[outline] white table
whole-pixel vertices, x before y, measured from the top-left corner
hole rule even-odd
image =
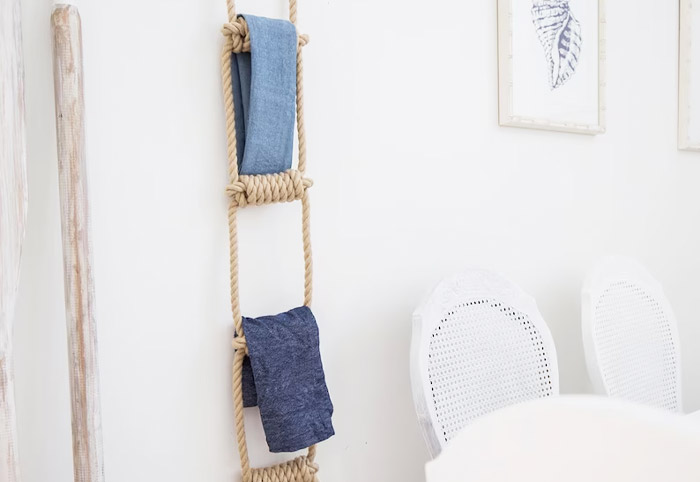
[[[700,428],[700,410],[693,412],[686,415],[687,419],[698,428]]]
[[[700,430],[683,415],[677,415],[613,399],[589,396],[562,396],[513,406],[490,414],[468,426],[444,449],[440,456],[426,466],[427,482],[700,482]],[[700,423],[700,414],[692,414],[693,419]]]

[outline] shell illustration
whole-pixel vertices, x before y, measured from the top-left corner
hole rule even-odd
[[[535,28],[539,39],[544,49],[549,69],[550,88],[555,89],[565,84],[575,72],[577,67],[582,43],[581,26],[571,13],[568,0],[533,0],[532,15]]]

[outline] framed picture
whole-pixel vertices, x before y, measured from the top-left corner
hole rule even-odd
[[[542,129],[587,134],[602,134],[605,130],[605,23],[604,0],[498,0],[499,101],[499,125]]]
[[[700,151],[700,0],[680,0],[679,87],[679,109],[678,148],[684,150]]]

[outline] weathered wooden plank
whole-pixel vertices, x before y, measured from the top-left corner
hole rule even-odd
[[[78,8],[68,5],[56,5],[51,18],[54,46],[54,75],[59,177],[64,268],[64,282],[69,351],[69,368],[71,393],[74,476],[75,482],[99,482],[104,481],[99,390],[94,286],[91,259],[90,227],[86,165],[81,24]]]
[[[21,254],[26,222],[27,198],[23,70],[22,53],[20,0],[0,0],[0,482],[18,482],[20,478],[15,411],[13,372],[13,320],[19,277]]]

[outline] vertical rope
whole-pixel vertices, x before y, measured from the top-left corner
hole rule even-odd
[[[304,120],[304,102],[303,79],[303,68],[302,47],[300,43],[297,48],[297,97],[296,108],[298,139],[298,169],[303,175],[306,170],[307,149],[306,146],[306,136]]]
[[[316,445],[313,445],[309,447],[307,456],[310,461],[313,462],[315,458],[316,454]]]
[[[303,176],[306,170],[307,153],[304,117],[303,65],[302,45],[299,41],[297,48],[297,75],[296,88],[297,92],[296,111],[297,130],[298,138],[298,169]],[[311,306],[313,287],[313,271],[312,254],[310,234],[310,204],[307,192],[305,190],[302,200],[302,235],[304,255],[305,271],[304,300],[304,306]],[[289,0],[289,7],[290,21],[296,25],[297,23],[297,0]]]
[[[297,22],[297,0],[289,0],[289,18],[292,23],[296,26]]]
[[[246,440],[243,411],[242,368],[244,359],[246,354],[244,349],[239,349],[234,352],[233,373],[232,377],[233,389],[234,413],[236,429],[236,434],[241,464],[241,473],[243,482],[249,482],[251,479],[251,471]]]
[[[236,182],[238,178],[237,149],[235,127],[235,108],[233,98],[231,71],[233,41],[231,37],[227,37],[223,47],[221,59],[222,81],[226,120],[228,170],[230,183]],[[251,472],[246,441],[243,411],[242,386],[242,367],[245,354],[245,349],[239,349],[235,351],[232,372],[232,388],[234,404],[234,414],[237,438],[243,481],[249,482],[251,478]],[[236,335],[243,337],[243,331],[239,297],[238,256],[237,215],[238,206],[230,199],[228,210],[230,270],[231,307]],[[229,12],[229,19],[235,19],[235,9],[233,0],[227,0]]]
[[[228,16],[229,22],[233,22],[236,18],[235,7],[235,0],[227,0],[227,4]]]
[[[229,180],[230,184],[238,181],[237,148],[235,126],[235,109],[234,105],[231,72],[232,55],[231,51],[233,43],[231,38],[227,38],[223,48],[221,60],[225,110],[226,114],[227,149]],[[237,226],[237,205],[231,201],[228,210],[230,254],[231,305],[237,334],[242,334],[242,323],[239,302],[238,271]]]
[[[310,235],[310,205],[308,193],[305,189],[302,199],[302,235],[305,267],[304,305],[309,307],[311,306],[313,289],[313,268],[312,253]]]

